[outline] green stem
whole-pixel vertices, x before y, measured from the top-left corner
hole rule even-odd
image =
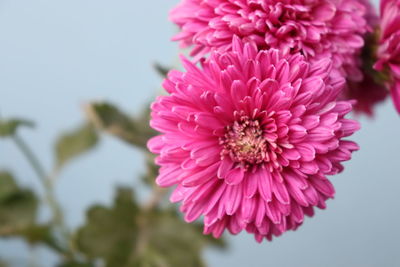
[[[15,134],[12,138],[17,146],[30,164],[34,171],[38,177],[44,189],[45,195],[45,199],[49,206],[52,212],[53,216],[52,221],[53,225],[59,226],[61,233],[65,240],[63,240],[65,247],[69,249],[69,237],[70,235],[64,224],[64,222],[61,208],[55,196],[53,189],[53,183],[52,181],[54,177],[49,177],[46,173],[43,167],[39,161],[37,156],[33,152],[24,140],[19,136]],[[69,250],[66,254],[70,254]]]
[[[13,137],[13,139],[18,148],[19,148],[30,164],[38,177],[42,183],[46,190],[51,187],[50,181],[48,179],[46,173],[40,163],[37,157],[36,156],[24,141],[22,138],[15,134]]]
[[[167,189],[159,187],[154,182],[152,188],[153,189],[149,199],[144,203],[143,208],[143,212],[139,218],[138,223],[139,230],[134,251],[133,252],[130,257],[129,262],[134,262],[135,259],[141,257],[145,251],[148,245],[150,232],[148,218],[149,214],[158,206],[168,191]]]
[[[47,175],[43,167],[40,163],[37,156],[33,152],[22,138],[18,135],[14,135],[13,138],[14,141],[32,167],[41,182],[42,186],[44,187],[45,193],[45,198],[49,205],[53,213],[53,222],[58,224],[62,223],[62,217],[61,210],[54,195],[53,190],[53,185],[51,179]]]

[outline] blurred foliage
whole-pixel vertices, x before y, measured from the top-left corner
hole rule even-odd
[[[33,192],[29,190],[19,188],[15,182],[13,176],[8,172],[4,171],[0,171],[0,235],[5,236],[9,236],[20,232],[34,223],[35,220],[38,201]]]
[[[166,210],[155,209],[144,216],[145,226],[148,231],[147,243],[143,253],[144,256],[139,258],[144,266],[205,266],[202,257],[202,250],[207,245],[216,245],[223,248],[223,242],[215,242],[215,240],[207,237],[202,234],[202,226],[195,224],[191,224],[185,223],[176,210],[171,208]]]
[[[60,244],[56,234],[55,233],[53,225],[47,224],[40,225],[36,224],[33,224],[20,231],[19,235],[25,238],[26,242],[32,245],[40,244],[45,245],[57,252],[64,254],[66,249]]]
[[[368,33],[364,37],[364,43],[367,44],[363,46],[361,53],[362,64],[361,66],[363,71],[367,74],[373,78],[374,82],[382,86],[386,84],[389,79],[390,75],[388,70],[386,69],[382,71],[377,71],[373,67],[377,60],[378,47],[380,35],[379,31],[380,31],[379,27],[376,27],[373,32]]]
[[[30,121],[22,119],[17,119],[1,120],[0,118],[0,137],[2,137],[13,136],[16,132],[19,127],[34,127],[34,124]]]
[[[77,231],[76,242],[78,249],[92,259],[98,258],[102,258],[107,262],[107,266],[122,266],[127,263],[130,254],[136,241],[137,235],[137,226],[135,222],[139,209],[132,196],[132,191],[128,189],[120,189],[117,190],[117,195],[113,207],[109,208],[99,205],[91,207],[87,212],[87,223]]]
[[[153,154],[147,153],[145,159],[146,169],[147,169],[146,173],[141,176],[142,180],[143,183],[147,185],[153,186],[155,182],[155,179],[158,174],[159,168],[158,166],[154,164],[155,157]]]
[[[73,131],[62,135],[56,143],[55,147],[56,161],[56,168],[60,168],[69,161],[74,158],[86,152],[92,148],[96,145],[98,141],[98,137],[96,132],[93,126],[89,123],[85,123]]]
[[[63,262],[56,266],[59,267],[94,267],[95,265],[91,263],[75,261],[71,260],[72,261],[67,261]]]
[[[19,188],[11,174],[5,171],[0,171],[0,236],[5,237],[13,237],[17,236],[22,237],[31,245],[40,243],[45,244],[54,249],[60,252],[62,249],[57,242],[53,234],[52,226],[48,224],[40,225],[36,224],[36,215],[39,202],[38,199],[32,191]]]
[[[90,208],[87,213],[87,223],[77,231],[76,243],[79,250],[92,259],[101,258],[106,262],[106,266],[152,266],[156,267],[169,266],[204,266],[201,256],[202,250],[208,243],[222,247],[223,242],[217,242],[202,235],[199,225],[184,223],[176,211],[170,207],[163,209],[155,206],[151,209],[141,208],[134,199],[132,190],[128,188],[118,188],[113,206],[109,208],[97,205]]]
[[[89,121],[84,123],[72,131],[62,134],[55,143],[55,168],[53,172],[47,173],[37,157],[20,136],[15,135],[19,126],[32,126],[33,124],[25,120],[14,120],[0,121],[0,136],[11,136],[17,146],[26,157],[38,176],[43,188],[43,195],[36,196],[33,191],[19,187],[11,173],[0,170],[0,237],[22,237],[28,245],[34,246],[38,244],[45,245],[60,256],[58,267],[96,267],[100,266],[117,267],[196,267],[206,266],[202,257],[203,249],[209,246],[224,248],[225,242],[202,234],[202,225],[198,223],[189,224],[184,222],[175,206],[168,202],[165,197],[167,190],[157,187],[154,182],[159,169],[154,163],[154,155],[148,153],[146,148],[147,140],[158,133],[149,127],[150,112],[147,108],[140,116],[132,117],[124,113],[110,103],[89,103],[85,109]],[[144,150],[146,172],[138,176],[144,184],[151,187],[148,200],[140,202],[136,201],[134,188],[122,187],[117,189],[114,201],[111,206],[95,205],[89,208],[86,213],[86,222],[77,229],[67,229],[63,220],[62,209],[55,196],[54,187],[58,172],[64,165],[93,148],[99,141],[98,131],[103,131]],[[52,214],[49,220],[41,223],[37,222],[37,212],[39,204],[48,205]]]
[[[165,78],[170,70],[170,68],[162,65],[159,63],[155,63],[154,66],[154,68],[159,75],[164,78]]]
[[[14,179],[10,173],[5,171],[0,171],[0,203],[1,203],[16,192],[17,190],[18,192],[18,187],[14,180]]]
[[[141,114],[141,116],[134,118],[127,115],[110,103],[102,102],[100,103],[92,103],[87,105],[85,109],[88,118],[95,126],[104,131],[119,138],[120,139],[130,144],[146,149],[147,140],[157,133],[149,127],[149,111],[147,110]]]

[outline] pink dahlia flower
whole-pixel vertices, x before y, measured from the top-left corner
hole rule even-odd
[[[191,222],[204,215],[204,233],[219,237],[226,228],[235,235],[244,229],[255,234],[256,240],[271,239],[273,235],[277,236],[288,230],[295,230],[303,221],[304,215],[312,215],[314,206],[325,209],[325,200],[334,196],[334,189],[326,176],[336,174],[343,169],[341,162],[350,159],[352,151],[359,149],[356,143],[342,139],[359,129],[359,123],[343,118],[353,108],[350,101],[335,101],[345,81],[342,77],[333,78],[330,74],[331,61],[326,59],[310,64],[300,55],[284,55],[276,49],[259,51],[253,43],[243,44],[239,39],[233,38],[232,51],[226,52],[213,51],[208,61],[203,62],[201,69],[187,60],[183,60],[186,72],[171,71],[162,85],[170,95],[158,97],[152,105],[151,126],[162,134],[151,139],[148,144],[150,151],[157,154],[156,163],[162,167],[155,183],[164,187],[177,186],[171,197],[172,202],[182,201],[181,211],[185,213],[185,221]]]
[[[312,57],[323,58],[332,56],[335,68],[339,70],[341,74],[353,81],[361,80],[362,75],[357,64],[357,57],[363,45],[363,40],[362,36],[368,29],[365,16],[367,8],[364,4],[364,0],[231,0],[183,0],[170,14],[170,19],[182,29],[172,40],[180,40],[183,47],[194,45],[191,55],[199,57],[209,52],[212,47],[222,51],[231,49],[232,38],[235,34],[243,39],[255,41],[259,49],[275,48],[285,52],[295,53],[300,52],[308,58]]]
[[[375,65],[375,69],[382,71],[389,71],[390,80],[389,83],[392,99],[397,110],[400,114],[400,1],[396,0],[382,0],[380,8],[381,14],[381,30],[380,41],[378,51],[378,60]]]

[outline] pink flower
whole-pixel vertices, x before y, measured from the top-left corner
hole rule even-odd
[[[368,0],[358,0],[363,3],[367,9],[366,16],[367,23],[369,30],[364,36],[364,44],[363,50],[358,60],[360,68],[362,70],[363,76],[362,80],[356,82],[352,81],[348,81],[342,94],[341,98],[346,99],[354,99],[358,102],[354,105],[353,109],[355,113],[362,113],[373,117],[375,106],[385,100],[388,95],[388,92],[384,85],[375,81],[377,74],[372,68],[371,62],[374,62],[375,58],[375,38],[372,32],[379,24],[379,18],[374,8]]]
[[[253,40],[257,45],[259,49],[275,48],[285,52],[295,53],[300,52],[308,58],[318,57],[317,59],[333,57],[334,67],[338,69],[341,74],[353,81],[359,81],[363,78],[356,60],[363,45],[363,35],[368,29],[366,22],[366,7],[362,0],[272,0],[183,0],[170,14],[170,19],[181,28],[181,32],[175,36],[172,40],[180,40],[183,47],[194,45],[191,55],[197,55],[197,59],[206,54],[213,48],[223,51],[231,50],[232,37],[236,35],[247,40]]]
[[[201,69],[188,60],[182,59],[186,72],[171,71],[162,85],[170,95],[158,97],[152,105],[151,126],[162,134],[151,139],[148,144],[150,151],[157,154],[156,163],[161,166],[159,175],[156,180],[157,184],[164,187],[177,186],[171,197],[172,202],[182,201],[181,211],[185,213],[185,221],[191,222],[204,215],[204,233],[219,237],[226,228],[234,235],[245,229],[255,235],[257,241],[279,235],[288,230],[294,230],[302,223],[305,215],[312,216],[314,207],[325,208],[325,200],[334,196],[334,189],[326,176],[336,174],[344,169],[340,162],[350,159],[352,151],[359,149],[356,143],[342,139],[359,129],[359,123],[343,117],[353,109],[350,101],[335,101],[344,83],[343,77],[330,75],[332,63],[328,58],[311,64],[300,55],[285,55],[280,51],[274,49],[259,51],[254,43],[243,44],[238,38],[234,38],[231,51],[225,52],[213,51],[209,59],[202,62]]]
[[[400,114],[400,1],[392,0],[382,0],[380,8],[381,14],[381,32],[378,53],[378,60],[374,66],[376,70],[390,72],[390,77],[389,86],[391,89],[391,95],[395,106]]]

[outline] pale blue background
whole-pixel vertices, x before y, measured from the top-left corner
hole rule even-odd
[[[21,132],[49,168],[52,162],[52,145],[60,131],[73,127],[82,120],[81,104],[91,100],[111,100],[130,112],[136,112],[159,91],[160,78],[152,71],[151,63],[157,61],[167,64],[175,63],[178,52],[177,44],[168,41],[176,29],[167,20],[167,11],[178,1],[94,0],[0,0],[0,111],[3,116],[23,116],[39,122],[35,131],[25,130]],[[328,202],[328,209],[320,212],[312,219],[307,219],[304,225],[296,232],[290,232],[270,243],[257,244],[250,235],[244,234],[234,237],[229,236],[230,250],[225,253],[210,250],[205,254],[211,267],[227,266],[320,267],[348,266],[353,267],[391,267],[400,266],[400,202],[399,198],[400,180],[399,169],[400,133],[400,119],[389,101],[378,108],[375,120],[361,119],[363,129],[353,137],[362,148],[346,166],[346,172],[332,178],[337,191],[336,199]],[[138,152],[109,137],[105,137],[101,145],[93,152],[67,167],[60,178],[57,190],[71,226],[76,226],[84,222],[83,210],[93,202],[110,203],[115,184],[135,184],[135,173],[143,172],[142,161]],[[23,184],[39,187],[31,170],[21,155],[9,141],[0,140],[0,168],[11,168]],[[0,242],[0,255],[14,262],[15,266],[23,266],[19,259],[22,243],[17,240]],[[50,267],[55,258],[40,248],[37,253],[38,260],[46,262]]]

